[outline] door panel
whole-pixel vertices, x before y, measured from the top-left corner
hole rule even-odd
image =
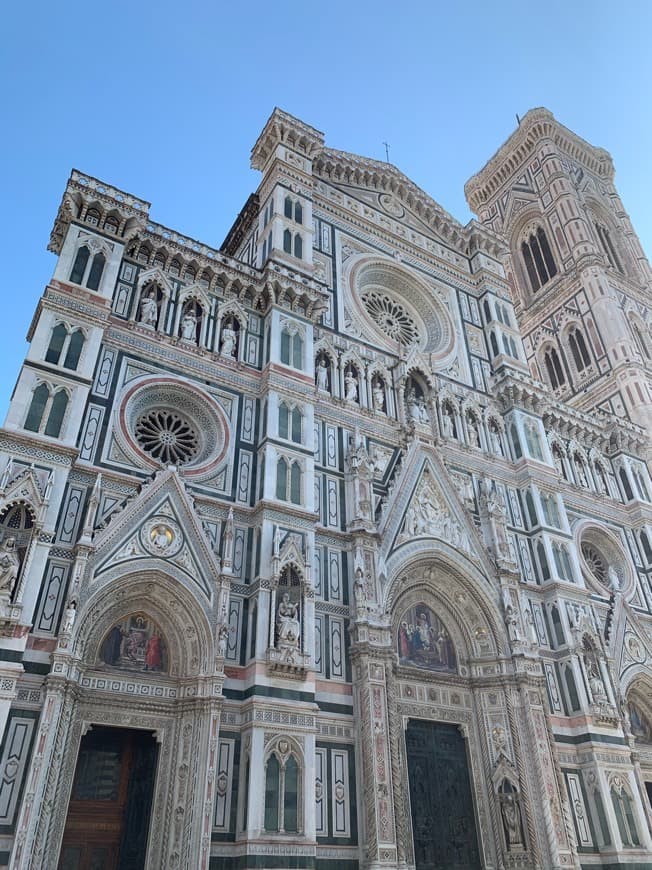
[[[415,862],[416,870],[481,870],[465,742],[456,725],[416,721],[407,723],[406,741]]]
[[[80,747],[64,833],[59,870],[140,870],[144,869],[157,754],[157,746],[151,733],[125,729],[95,727],[83,737]]]

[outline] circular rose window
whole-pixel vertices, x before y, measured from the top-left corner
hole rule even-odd
[[[403,265],[387,260],[360,254],[347,261],[343,277],[345,292],[345,307],[352,328],[367,339],[396,352],[398,348],[429,353],[431,363],[443,364],[454,351],[455,334],[451,318],[443,301],[446,296],[445,292]]]
[[[135,427],[135,438],[145,452],[166,464],[182,465],[187,463],[195,457],[199,448],[199,438],[197,433],[190,422],[178,413],[163,409],[154,409],[143,415],[137,421]]]
[[[138,465],[182,467],[186,474],[203,477],[213,473],[226,458],[229,442],[229,422],[223,409],[213,397],[190,383],[168,377],[162,378],[153,376],[143,378],[129,385],[120,403],[116,439],[126,454]]]

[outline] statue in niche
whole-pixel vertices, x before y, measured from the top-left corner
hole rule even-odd
[[[397,643],[400,664],[415,666],[434,671],[443,671],[452,672],[456,670],[456,659],[454,647],[445,626],[426,604],[420,603],[406,612],[399,625]]]
[[[137,613],[129,616],[114,625],[105,638],[100,649],[100,658],[105,664],[114,668],[131,671],[167,672],[167,647],[158,626],[145,614]]]
[[[196,341],[196,336],[197,318],[195,312],[191,309],[187,309],[181,321],[181,337],[187,341]]]
[[[158,317],[158,304],[156,298],[155,290],[150,290],[147,296],[146,296],[141,299],[140,310],[140,316],[139,321],[141,324],[155,328]]]
[[[60,631],[60,634],[65,635],[70,634],[72,631],[76,617],[77,604],[75,600],[71,600],[68,605],[65,611],[65,614]]]
[[[480,483],[481,502],[486,512],[491,540],[489,544],[495,558],[508,558],[510,554],[506,530],[507,514],[504,504],[497,489],[495,482],[485,477]]]
[[[426,403],[423,397],[419,397],[417,401],[418,404],[419,422],[427,424],[430,422],[430,419],[427,408]]]
[[[352,403],[357,403],[358,399],[358,381],[354,374],[352,369],[348,369],[345,374],[345,400]]]
[[[318,361],[316,369],[316,384],[319,391],[327,393],[329,392],[329,370],[327,362],[325,358],[321,356]]]
[[[364,572],[361,566],[355,568],[354,581],[354,597],[357,611],[365,611],[367,602],[366,588],[364,576]]]
[[[10,596],[13,591],[18,574],[20,563],[18,554],[16,550],[16,543],[14,537],[8,537],[0,546],[0,596]]]
[[[224,357],[235,358],[236,354],[237,334],[233,327],[234,325],[231,319],[223,325],[221,332],[221,336],[220,355]]]
[[[420,411],[415,389],[410,387],[406,395],[406,402],[408,422],[412,424],[418,424],[421,420]]]
[[[598,703],[607,700],[605,688],[601,673],[599,660],[595,650],[587,640],[584,641],[584,652],[583,656],[589,683],[591,694],[594,702]]]
[[[442,429],[442,433],[445,438],[452,439],[456,437],[454,420],[450,406],[447,403],[442,406],[441,413]]]
[[[480,449],[480,438],[477,420],[473,414],[469,414],[467,417],[467,425],[469,437],[469,445]]]
[[[372,383],[372,394],[373,406],[376,411],[384,412],[385,399],[383,385],[381,381],[376,378]]]
[[[523,837],[521,815],[520,808],[517,796],[510,783],[510,791],[505,791],[501,796],[500,802],[502,819],[506,842],[509,850],[523,847]]]
[[[499,456],[503,456],[502,442],[500,432],[496,424],[492,422],[489,426],[489,432],[492,449],[495,454]]]
[[[278,645],[285,646],[298,647],[300,636],[300,625],[298,615],[299,605],[292,601],[288,592],[284,592],[282,596],[277,612],[277,627]]]

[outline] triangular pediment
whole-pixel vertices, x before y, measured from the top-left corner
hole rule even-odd
[[[388,558],[392,552],[419,539],[442,542],[472,559],[486,563],[486,571],[493,573],[494,569],[486,549],[480,538],[469,513],[462,504],[459,485],[453,482],[447,470],[434,451],[414,442],[409,452],[400,475],[393,488],[394,498],[386,505],[379,529],[384,545],[384,557]]]
[[[34,519],[38,519],[46,499],[46,494],[49,485],[50,473],[44,469],[37,469],[32,466],[26,467],[14,466],[12,462],[5,471],[2,491],[0,493],[0,509],[4,509],[13,504],[21,502],[29,505],[33,511]]]
[[[341,205],[346,207],[344,197],[348,195],[368,205],[391,219],[399,220],[423,233],[434,237],[447,244],[462,249],[466,240],[464,227],[440,205],[392,164],[333,149],[324,149],[313,159],[313,173],[343,193]]]
[[[209,599],[212,595],[212,588],[220,573],[219,561],[212,550],[201,521],[194,508],[192,500],[176,470],[168,469],[158,473],[150,484],[125,506],[94,539],[94,552],[90,562],[91,576],[98,577],[121,566],[130,571],[158,566],[163,571],[168,567],[174,569],[175,574],[184,576],[189,585],[199,588]]]
[[[158,284],[168,297],[172,295],[174,289],[165,273],[159,267],[153,267],[140,273],[138,281],[138,287],[142,288],[151,283]]]

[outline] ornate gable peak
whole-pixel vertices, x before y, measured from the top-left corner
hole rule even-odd
[[[515,131],[478,173],[471,177],[464,187],[467,201],[476,214],[486,204],[495,199],[506,183],[518,174],[519,170],[531,157],[540,139],[553,140],[559,149],[569,157],[575,160],[600,177],[611,180],[615,174],[612,159],[606,150],[594,147],[557,121],[551,112],[544,108],[536,108],[528,111]]]
[[[175,468],[171,466],[157,472],[149,482],[143,486],[140,492],[128,501],[118,514],[114,513],[108,525],[96,534],[93,542],[95,551],[94,562],[99,565],[105,562],[122,544],[142,531],[148,519],[169,513],[171,525],[176,523],[182,541],[188,543],[199,559],[207,573],[218,576],[221,568],[218,558],[212,550],[201,521],[196,511],[193,498]],[[158,546],[153,537],[146,547],[152,556],[159,552],[162,558],[167,558],[169,548],[162,542]]]
[[[262,171],[278,144],[284,144],[293,150],[302,154],[309,159],[313,158],[315,154],[324,145],[324,134],[315,128],[305,123],[288,113],[276,107],[270,116],[252,149],[251,156],[251,164],[252,168]]]
[[[138,288],[142,288],[151,283],[154,283],[159,285],[167,292],[168,296],[172,294],[173,288],[167,277],[163,271],[157,267],[154,267],[141,272],[138,279]]]
[[[440,205],[392,164],[333,149],[322,149],[313,162],[313,171],[315,175],[335,185],[339,183],[369,188],[376,192],[392,194],[414,213],[431,226],[437,234],[459,248],[464,248],[466,241],[466,232],[464,227]]]

